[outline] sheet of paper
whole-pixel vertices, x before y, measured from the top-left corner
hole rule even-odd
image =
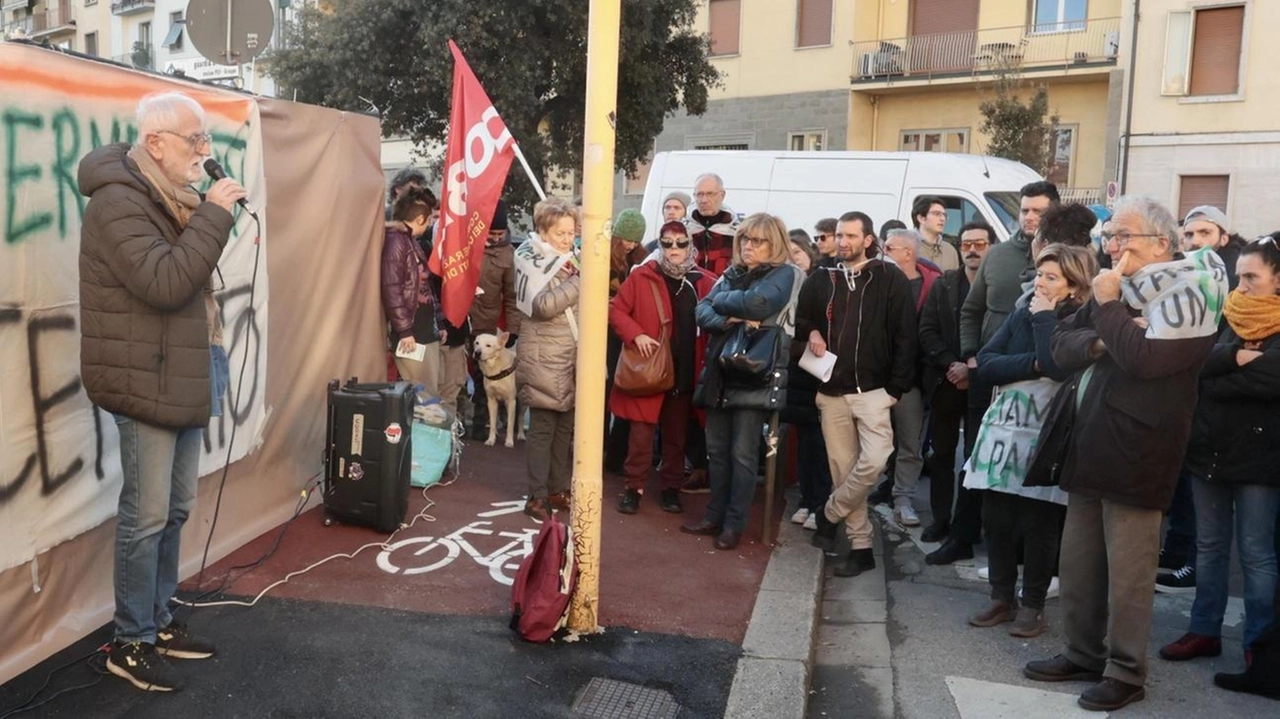
[[[395,356],[399,358],[408,359],[420,362],[424,360],[426,351],[428,347],[426,344],[418,343],[414,351],[406,353],[400,351],[398,347]]]
[[[815,356],[807,346],[798,364],[800,367],[823,382],[829,381],[838,356],[828,350],[821,357]]]

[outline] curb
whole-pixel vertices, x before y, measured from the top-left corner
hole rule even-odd
[[[823,554],[809,544],[809,535],[788,519],[795,504],[789,500],[779,525],[778,536],[761,585],[743,643],[743,656],[739,659],[724,716],[730,719],[803,719],[806,713],[813,662],[814,645],[819,623],[818,610],[823,587]]]

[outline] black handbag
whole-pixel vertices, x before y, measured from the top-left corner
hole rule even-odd
[[[1023,484],[1029,487],[1055,487],[1060,485],[1061,476],[1069,450],[1076,412],[1076,402],[1080,376],[1078,372],[1072,379],[1060,386],[1047,411],[1047,418],[1042,427]]]
[[[779,344],[781,340],[781,329],[778,325],[763,326],[753,329],[745,324],[737,324],[730,332],[718,358],[725,384],[729,386],[748,387],[760,387],[768,385],[776,370]]]

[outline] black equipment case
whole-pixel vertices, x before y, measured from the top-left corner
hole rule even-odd
[[[412,384],[406,382],[361,384],[354,377],[341,387],[335,379],[328,386],[325,464],[323,489],[324,521],[327,526],[335,519],[346,523],[370,526],[382,532],[392,532],[400,526],[407,512],[411,462],[411,432],[415,395]]]

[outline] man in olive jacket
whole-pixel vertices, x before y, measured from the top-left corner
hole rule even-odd
[[[231,209],[247,193],[234,179],[219,180],[202,199],[189,185],[202,177],[201,164],[211,149],[203,110],[195,101],[177,92],[145,97],[138,106],[139,137],[136,145],[116,144],[94,149],[78,166],[79,191],[90,198],[84,213],[80,248],[81,368],[83,385],[92,403],[112,414],[119,430],[123,476],[115,544],[115,641],[106,668],[143,690],[173,691],[182,685],[165,658],[197,659],[212,656],[215,647],[173,619],[168,607],[177,585],[180,532],[195,501],[202,431],[211,416],[211,343],[217,310],[208,284],[234,225]]]
[[[1094,681],[1078,700],[1085,709],[1110,712],[1143,698],[1162,516],[1170,504],[1188,442],[1197,398],[1200,371],[1214,345],[1217,317],[1195,331],[1168,338],[1148,337],[1147,320],[1121,296],[1121,282],[1149,265],[1179,260],[1176,224],[1170,212],[1152,199],[1138,197],[1119,200],[1111,228],[1124,253],[1117,267],[1094,278],[1092,300],[1059,325],[1052,338],[1052,354],[1061,369],[1077,373],[1064,387],[1076,407],[1070,438],[1063,457],[1060,484],[1070,497],[1061,546],[1061,593],[1066,649],[1053,659],[1027,663],[1024,674],[1038,681]],[[1225,271],[1219,288],[1210,292],[1206,282],[1186,291],[1198,293],[1208,308],[1226,294]],[[1148,315],[1153,318],[1169,309],[1156,307]]]

